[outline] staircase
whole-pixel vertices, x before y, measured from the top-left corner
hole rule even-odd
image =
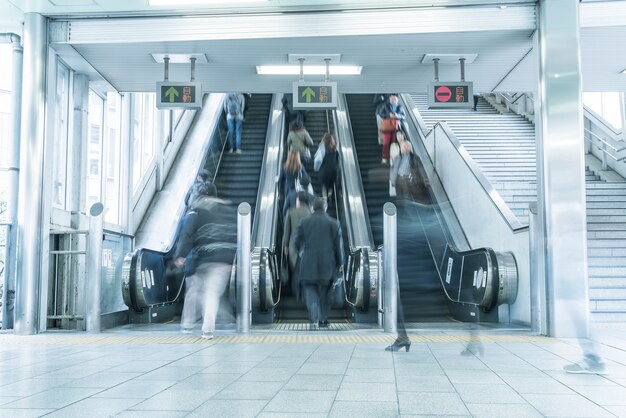
[[[626,320],[626,180],[616,181],[603,181],[587,166],[586,180],[587,220],[588,263],[590,307],[594,322],[621,322]],[[588,156],[587,160],[594,160]]]
[[[500,114],[481,97],[476,110],[468,109],[428,109],[427,95],[411,95],[429,131],[437,122],[445,121],[487,178],[522,224],[528,225],[528,204],[536,201],[536,162],[534,125],[518,114]]]

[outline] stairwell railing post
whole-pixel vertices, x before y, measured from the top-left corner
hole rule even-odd
[[[393,333],[397,332],[397,309],[398,299],[397,262],[397,210],[395,204],[388,202],[383,205],[383,271],[384,277],[383,326],[384,332]]]
[[[250,262],[251,240],[251,207],[247,202],[243,202],[238,206],[237,229],[237,269],[236,273],[237,305],[237,332],[242,333],[248,333],[250,329],[251,317],[251,269]]]

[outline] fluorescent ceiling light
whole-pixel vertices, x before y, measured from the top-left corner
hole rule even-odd
[[[228,6],[232,6],[233,3],[238,4],[252,3],[267,2],[271,0],[234,0],[236,1],[228,0],[148,0],[148,4],[151,6],[181,6],[196,5],[201,6],[205,5],[208,6],[217,5]]]
[[[262,65],[260,66],[256,66],[257,74],[262,75],[300,75],[300,65]],[[335,66],[330,65],[329,69],[330,75],[360,75],[362,70],[362,66],[345,65]],[[304,65],[304,75],[326,75],[326,66],[322,65],[318,66],[310,66]]]
[[[621,71],[621,74],[626,74],[626,69],[625,69]]]

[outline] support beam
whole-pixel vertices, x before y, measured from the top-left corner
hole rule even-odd
[[[587,337],[589,330],[589,312],[586,237],[586,209],[585,192],[581,65],[580,58],[579,3],[571,0],[541,0],[538,5],[539,25],[538,37],[539,59],[539,96],[536,122],[538,145],[538,189],[540,224],[545,245],[545,275],[547,288],[548,334],[557,337]]]
[[[17,231],[18,235],[18,256],[20,261],[17,266],[16,279],[15,330],[17,334],[33,334],[39,331],[40,302],[42,237],[45,232],[42,212],[43,206],[43,193],[45,130],[46,79],[47,48],[47,19],[41,15],[36,13],[25,13],[24,18],[24,46],[22,105],[20,164],[23,169],[20,175],[19,186],[18,219]]]

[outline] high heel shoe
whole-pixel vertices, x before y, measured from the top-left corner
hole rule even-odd
[[[390,345],[385,348],[385,351],[398,351],[405,347],[407,353],[409,351],[411,344],[410,340],[409,340],[405,338],[397,338],[394,342],[394,343]]]

